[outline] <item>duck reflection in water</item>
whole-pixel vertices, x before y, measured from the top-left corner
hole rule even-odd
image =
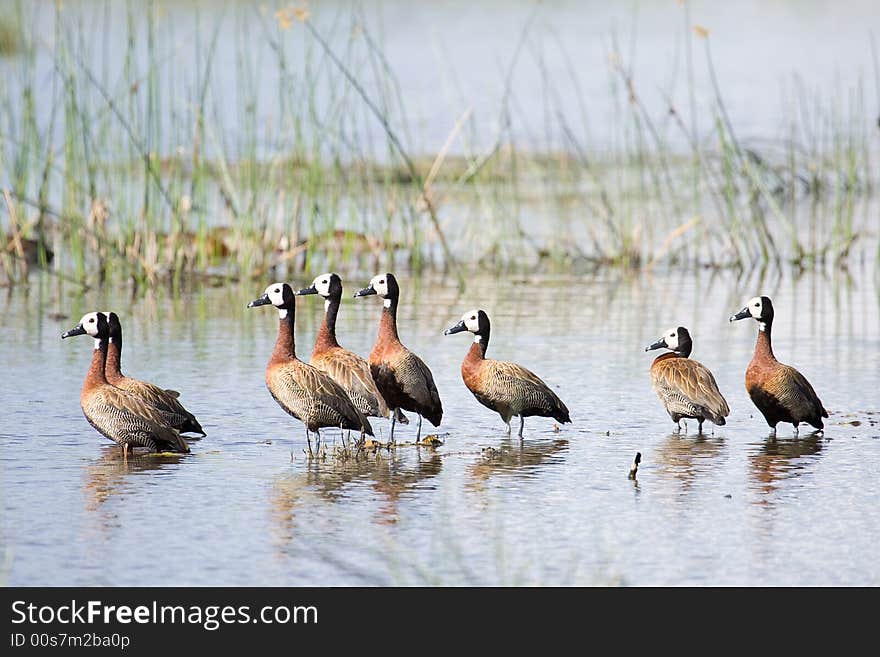
[[[749,455],[750,474],[756,485],[757,490],[761,493],[760,503],[765,504],[771,501],[767,498],[778,489],[782,480],[800,476],[814,460],[802,457],[818,455],[823,447],[823,437],[817,432],[798,438],[777,438],[773,436],[763,439],[757,444],[758,449]]]
[[[680,494],[685,494],[693,487],[698,478],[702,477],[717,466],[717,460],[723,450],[724,444],[724,438],[705,434],[687,435],[671,432],[657,450],[654,460],[660,465],[660,471],[678,481],[680,485]]]
[[[127,476],[133,473],[165,469],[179,464],[186,454],[178,453],[129,453],[126,460],[121,457],[117,445],[106,445],[101,448],[100,456],[85,467],[85,490],[88,510],[95,511],[111,497],[124,495],[128,488]]]
[[[404,495],[419,488],[428,480],[439,475],[442,467],[442,456],[431,448],[408,451],[399,449],[390,454],[384,452],[353,458],[332,458],[309,461],[307,469],[286,474],[275,481],[270,496],[270,511],[281,543],[286,544],[296,536],[297,513],[310,513],[321,506],[314,503],[317,495],[319,502],[335,503],[350,494],[351,484],[368,484],[378,496],[378,523],[394,525],[397,521],[399,502]]]
[[[547,443],[547,439],[524,440],[505,438],[498,446],[484,449],[480,459],[468,468],[469,480],[467,488],[480,491],[485,490],[485,484],[492,477],[501,474],[528,477],[533,476],[539,466],[557,462],[568,449],[569,441],[565,439],[557,439]]]

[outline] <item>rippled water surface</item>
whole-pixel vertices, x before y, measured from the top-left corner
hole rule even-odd
[[[277,317],[269,308],[244,309],[267,283],[203,290],[174,299],[162,289],[136,300],[90,293],[83,297],[36,278],[28,293],[18,288],[0,301],[7,336],[0,345],[4,370],[0,416],[3,582],[14,585],[662,584],[878,584],[880,523],[875,485],[880,452],[880,305],[876,271],[868,267],[846,275],[839,273],[746,277],[702,272],[563,278],[521,275],[473,279],[463,295],[442,280],[400,278],[404,289],[399,323],[402,338],[432,368],[444,405],[441,448],[406,447],[357,460],[307,460],[302,425],[282,412],[264,387],[263,372],[276,335]],[[187,456],[120,459],[118,449],[88,426],[79,409],[79,391],[92,350],[91,339],[59,340],[84,312],[112,308],[123,317],[126,341],[122,368],[131,375],[176,388],[209,433]],[[458,369],[470,341],[465,335],[443,337],[441,332],[474,305],[485,308],[493,321],[490,356],[519,361],[551,383],[570,408],[573,423],[556,429],[552,420],[529,418],[524,441],[505,437],[499,417],[478,404],[464,387]],[[752,320],[729,325],[727,317],[757,292],[775,299],[774,347],[780,359],[801,368],[832,413],[825,435],[792,437],[791,425],[782,425],[775,441],[746,395],[742,382],[757,330]],[[711,368],[732,409],[728,424],[705,436],[677,435],[650,387],[645,346],[672,324],[688,325],[696,341],[693,356]],[[366,355],[375,337],[381,304],[374,298],[343,301],[337,332],[345,345]],[[322,309],[315,296],[297,301],[298,354],[308,357]],[[644,456],[636,483],[626,477],[636,450]],[[387,436],[388,422],[376,419],[373,426]],[[412,424],[397,439],[412,441]],[[346,281],[347,293],[366,281]]]

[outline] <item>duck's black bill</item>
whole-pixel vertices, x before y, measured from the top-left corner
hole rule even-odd
[[[80,324],[75,327],[63,333],[60,337],[63,339],[80,335],[83,335],[87,333],[81,324]]]
[[[315,286],[313,285],[309,287],[301,289],[295,292],[295,295],[299,296],[304,295],[308,295],[317,294],[318,292]]]
[[[367,287],[360,290],[354,294],[354,298],[378,294],[372,285],[371,285]]]
[[[265,305],[272,304],[267,294],[264,294],[263,296],[248,303],[247,307],[250,308]]]
[[[644,348],[646,352],[648,351],[666,347],[666,343],[665,338],[658,340]]]
[[[461,332],[468,330],[467,329],[463,320],[455,325],[449,328],[444,331],[444,335],[448,335],[455,334]]]
[[[734,315],[730,316],[729,321],[731,322],[747,318],[751,316],[748,307],[746,307]]]

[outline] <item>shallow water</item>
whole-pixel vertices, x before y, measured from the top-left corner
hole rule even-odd
[[[460,297],[452,285],[402,276],[401,336],[432,368],[444,405],[443,446],[434,449],[407,447],[358,461],[308,461],[302,425],[282,412],[264,387],[263,371],[274,341],[277,319],[270,308],[244,309],[265,283],[170,296],[162,289],[142,300],[78,294],[36,277],[28,295],[19,287],[0,302],[8,337],[0,345],[4,371],[0,417],[3,579],[9,585],[688,584],[878,584],[880,521],[873,482],[880,457],[880,294],[875,271],[866,268],[849,279],[840,273],[747,277],[700,272],[571,278],[512,276],[476,278]],[[118,449],[94,431],[81,415],[78,396],[93,346],[88,338],[61,341],[59,335],[89,310],[113,308],[121,315],[125,330],[124,372],[177,389],[209,433],[187,456],[120,459]],[[442,337],[442,331],[476,304],[487,310],[493,322],[489,356],[521,362],[552,384],[569,407],[574,422],[555,432],[553,420],[530,418],[524,441],[505,437],[499,417],[478,404],[460,382],[459,363],[471,341],[464,335]],[[757,331],[752,320],[729,325],[727,317],[758,291],[776,299],[774,345],[778,356],[805,372],[832,413],[825,435],[792,438],[791,426],[782,426],[775,442],[748,399],[742,381]],[[696,342],[693,356],[711,368],[732,409],[727,425],[704,436],[678,435],[649,386],[647,345],[676,322],[689,326]],[[338,329],[342,343],[366,355],[375,337],[381,304],[374,298],[343,301]],[[311,296],[297,302],[299,354],[308,356],[323,306]],[[636,483],[626,478],[635,451],[644,455]],[[398,440],[413,440],[414,424],[398,433]],[[373,426],[387,436],[388,422],[376,419]],[[349,293],[366,281],[347,281]]]

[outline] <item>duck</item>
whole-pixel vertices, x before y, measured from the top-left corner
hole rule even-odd
[[[670,350],[654,359],[650,368],[650,374],[652,387],[676,426],[676,433],[680,432],[680,421],[684,418],[696,419],[698,423],[698,433],[702,433],[703,422],[707,419],[716,425],[723,426],[730,412],[729,405],[721,393],[712,372],[700,362],[689,358],[693,344],[688,328],[681,326],[668,329],[663,336],[645,348],[645,352],[656,349],[665,348]]]
[[[163,389],[151,383],[126,376],[121,372],[122,328],[118,315],[113,311],[105,314],[109,327],[109,341],[105,369],[105,377],[110,384],[127,392],[159,410],[169,424],[182,433],[199,433],[203,438],[206,434],[195,416],[186,409],[178,400],[180,392]]]
[[[317,294],[325,298],[325,314],[315,342],[309,364],[328,375],[344,389],[360,412],[369,417],[388,417],[389,411],[387,404],[373,381],[369,363],[355,353],[340,346],[336,336],[336,321],[343,290],[341,277],[335,273],[325,273],[315,278],[310,286],[296,291],[296,296]]]
[[[488,315],[482,309],[474,309],[464,314],[459,322],[445,331],[444,336],[466,331],[474,334],[475,338],[461,366],[461,375],[466,386],[480,403],[499,414],[507,427],[507,434],[511,432],[510,420],[514,416],[520,416],[519,438],[523,438],[524,420],[528,416],[551,417],[562,424],[571,422],[569,411],[566,406],[544,381],[532,372],[519,364],[485,358],[489,342],[491,325]]]
[[[400,342],[397,325],[397,313],[399,298],[399,284],[392,273],[375,275],[368,286],[355,293],[355,298],[378,294],[383,300],[383,307],[377,339],[368,360],[373,379],[392,413],[390,442],[394,443],[394,431],[398,410],[406,410],[418,414],[419,418],[416,442],[420,441],[422,418],[428,419],[435,427],[440,425],[443,412],[441,400],[430,369],[420,358]]]
[[[772,349],[771,335],[774,311],[771,299],[766,296],[756,296],[749,300],[744,308],[728,319],[732,322],[752,317],[758,324],[758,333],[754,353],[745,373],[745,387],[752,401],[764,417],[775,436],[777,424],[781,422],[793,424],[796,436],[800,423],[807,423],[819,431],[824,431],[823,418],[827,418],[828,414],[812,385],[798,370],[777,360]]]
[[[110,384],[105,375],[110,329],[106,316],[100,312],[86,313],[76,326],[62,334],[61,339],[82,335],[89,335],[95,339],[95,347],[90,366],[81,391],[80,403],[84,415],[89,423],[100,433],[122,447],[124,459],[134,447],[146,448],[149,452],[168,451],[186,453],[190,451],[186,441],[175,428],[169,425],[164,417],[157,409],[135,396]]]
[[[248,308],[272,304],[279,312],[279,328],[275,346],[266,368],[265,376],[266,384],[272,396],[285,412],[304,423],[310,453],[312,453],[310,433],[317,433],[320,449],[320,428],[331,427],[358,431],[363,435],[374,435],[369,421],[356,407],[343,388],[327,374],[298,359],[295,350],[294,323],[295,317],[295,293],[288,283],[274,283],[266,288],[262,296],[248,303]]]

